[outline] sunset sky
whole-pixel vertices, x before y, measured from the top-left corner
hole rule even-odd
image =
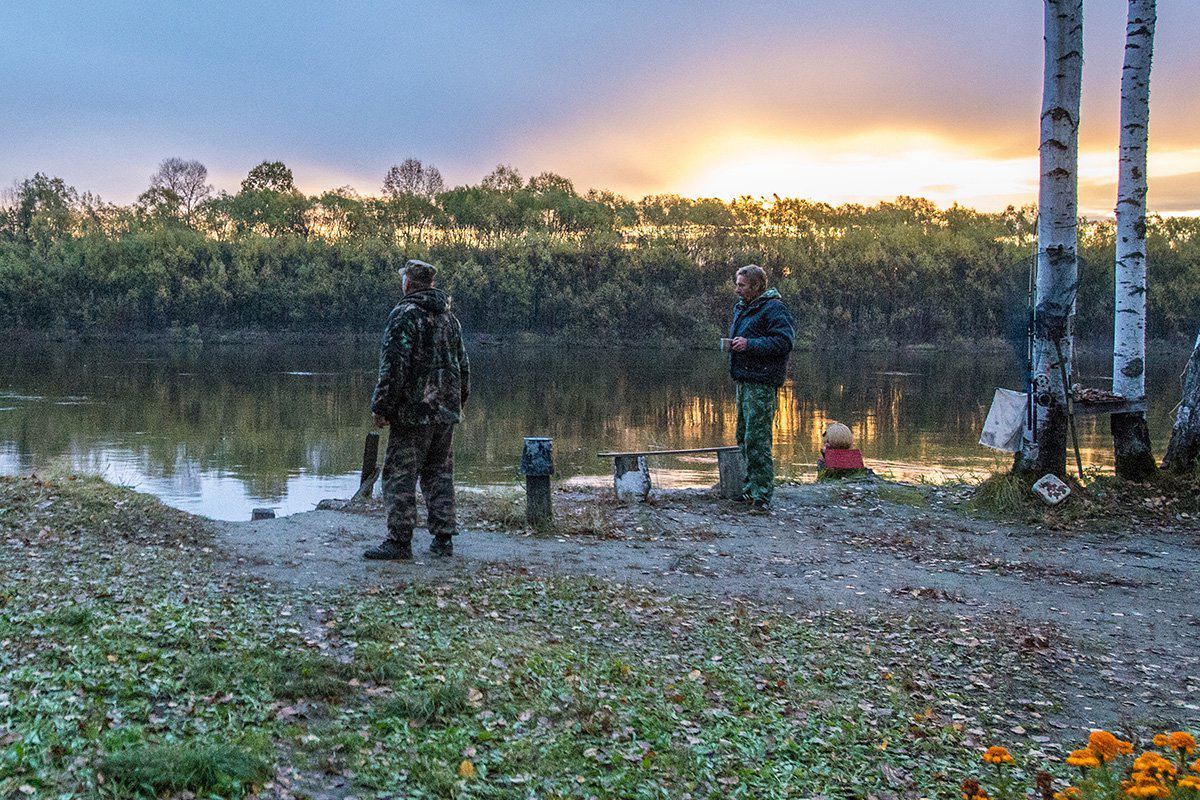
[[[582,190],[604,187],[632,197],[669,192],[695,196],[795,196],[830,202],[874,202],[904,194],[991,210],[1035,200],[1042,65],[1042,3],[1038,0],[845,0],[838,2],[497,1],[429,0],[423,3],[285,0],[100,2],[17,0],[4,4],[5,45],[0,50],[0,102],[4,109],[0,185],[43,171],[116,203],[133,201],[163,157],[177,156],[205,162],[216,188],[234,191],[249,168],[263,160],[284,160],[309,193],[348,184],[364,194],[376,194],[388,167],[411,156],[438,166],[449,185],[475,183],[498,163],[510,164],[527,176],[546,170],[566,175]],[[1153,211],[1200,212],[1200,2],[1160,0],[1151,100],[1150,204]],[[1082,211],[1107,216],[1114,205],[1120,80],[1126,10],[1125,0],[1086,0],[1080,179]]]

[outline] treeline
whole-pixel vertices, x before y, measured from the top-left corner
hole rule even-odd
[[[309,197],[296,189],[291,171],[280,162],[264,162],[250,171],[237,193],[214,193],[199,162],[167,159],[134,205],[116,207],[41,174],[17,183],[0,206],[0,329],[92,333],[156,332],[176,328],[334,333],[376,332],[400,291],[396,268],[414,256],[436,263],[466,325],[471,331],[535,333],[584,339],[698,341],[714,335],[728,319],[733,269],[750,261],[765,266],[793,309],[801,341],[821,345],[1020,339],[1024,325],[1028,267],[1035,241],[1035,211],[1031,207],[987,214],[906,197],[874,206],[832,206],[790,198],[719,200],[654,195],[635,202],[605,191],[578,193],[568,179],[547,172],[526,180],[510,167],[499,167],[476,185],[446,189],[438,170],[413,159],[391,168],[378,197],[364,197],[345,187]],[[1149,336],[1192,341],[1200,305],[1200,218],[1151,218],[1149,225]],[[1084,339],[1102,340],[1111,334],[1114,231],[1108,222],[1083,222],[1080,235],[1081,279],[1078,331]]]

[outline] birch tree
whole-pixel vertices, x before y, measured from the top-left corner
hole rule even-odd
[[[1146,239],[1147,154],[1149,110],[1149,85],[1156,18],[1156,0],[1129,0],[1125,54],[1121,85],[1119,180],[1116,212],[1117,232],[1115,266],[1113,393],[1138,403],[1145,402]],[[1116,472],[1121,477],[1138,481],[1156,472],[1145,412],[1114,413],[1111,417]]]
[[[1176,417],[1171,436],[1163,461],[1163,469],[1178,473],[1189,473],[1193,471],[1197,458],[1200,454],[1200,333],[1195,340],[1194,348],[1182,378],[1183,382],[1182,398],[1176,412]]]
[[[1040,126],[1040,169],[1034,353],[1034,376],[1044,376],[1045,390],[1036,407],[1037,439],[1027,430],[1013,468],[1016,472],[1037,475],[1050,472],[1065,478],[1068,423],[1063,373],[1071,375],[1072,343],[1071,321],[1077,287],[1077,180],[1079,116],[1082,72],[1082,0],[1045,0],[1045,52],[1043,98]]]

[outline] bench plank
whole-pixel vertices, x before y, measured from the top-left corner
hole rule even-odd
[[[662,450],[598,453],[596,457],[630,457],[660,455],[676,455],[706,453],[715,453],[740,450],[737,445],[674,450]]]

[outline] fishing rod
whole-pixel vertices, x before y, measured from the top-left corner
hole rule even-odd
[[[1035,386],[1034,365],[1036,318],[1036,277],[1038,250],[1036,234],[1030,260],[1028,274],[1027,313],[1027,342],[1026,383],[1027,429],[1030,433],[1030,442],[1037,443],[1037,391]]]

